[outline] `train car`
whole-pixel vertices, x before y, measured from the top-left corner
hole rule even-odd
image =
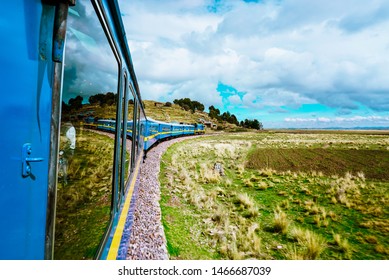
[[[145,131],[144,150],[146,151],[148,150],[154,145],[158,142],[159,128],[159,123],[151,119],[148,119]]]
[[[160,140],[167,138],[170,138],[172,135],[172,126],[171,124],[159,122],[158,133],[157,139]]]
[[[205,128],[204,124],[198,123],[194,125],[194,134],[204,134],[205,132]]]
[[[171,135],[169,136],[173,137],[177,137],[181,135],[183,135],[183,131],[184,125],[182,124],[177,123],[173,123],[172,125],[171,123]]]
[[[0,119],[7,120],[2,122],[2,160],[0,164],[0,259],[125,259],[129,237],[131,200],[142,157],[146,119],[132,61],[123,26],[118,2],[114,0],[77,1],[73,0],[29,1],[4,1],[0,10],[0,36],[4,39],[0,47],[1,74],[3,95],[0,104]],[[82,117],[87,115],[94,118],[115,119],[110,123],[111,137],[94,129],[82,128]],[[128,117],[128,103],[134,104],[132,117]],[[132,142],[127,140],[127,129],[131,129]],[[87,107],[87,113],[80,112]]]
[[[168,139],[172,137],[178,137],[187,135],[191,135],[204,133],[204,126],[201,124],[190,125],[188,124],[166,123],[149,118],[140,122],[142,127],[144,125],[144,133],[139,134],[144,136],[143,147],[145,153],[153,146],[160,141]],[[115,132],[115,120],[106,120],[102,119],[97,121],[97,129],[107,132]],[[127,121],[127,138],[131,140],[133,139],[132,133],[134,124],[133,121]],[[90,127],[89,123],[85,122],[84,126]]]
[[[128,121],[127,124],[126,132],[127,136],[127,138],[132,139],[133,133],[133,131],[135,131],[134,125],[135,127],[135,122],[131,121]]]
[[[116,128],[116,121],[114,120],[108,120],[102,119],[97,121],[97,129],[104,131],[111,132],[115,132]]]
[[[186,135],[194,135],[195,126],[194,125],[190,125],[187,124],[183,125],[183,134]]]

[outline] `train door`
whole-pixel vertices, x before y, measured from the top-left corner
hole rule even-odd
[[[51,254],[45,254],[47,201],[49,179],[51,107],[53,70],[52,51],[53,26],[55,15],[55,7],[43,4],[39,1],[29,1],[16,0],[2,2],[0,12],[0,35],[2,39],[0,46],[1,99],[0,106],[1,134],[0,142],[1,146],[0,179],[0,259],[43,259]]]

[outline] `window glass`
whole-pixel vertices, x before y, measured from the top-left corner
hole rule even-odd
[[[122,140],[121,138],[123,148],[121,158],[122,163],[121,168],[121,187],[123,187],[121,190],[121,194],[124,194],[124,188],[129,177],[130,172],[131,160],[131,153],[132,143],[131,139],[132,127],[133,96],[128,86],[128,80],[125,74],[124,81],[124,93],[122,107],[122,113],[123,117],[122,124],[123,130],[121,134]]]
[[[141,113],[140,106],[138,106],[137,115],[137,154],[139,154],[141,150],[141,136],[140,129],[141,125],[140,120],[141,116],[140,111]]]
[[[65,54],[63,86],[59,165],[55,235],[55,259],[91,259],[95,257],[102,239],[110,222],[111,213],[114,152],[114,138],[119,70],[118,63],[92,6],[89,1],[78,1],[76,6],[70,8],[69,13]]]
[[[127,132],[126,159],[126,178],[128,179],[130,173],[132,169],[132,152],[133,140],[134,110],[134,105],[135,107],[133,93],[130,86],[130,88],[127,88],[128,92],[127,91],[128,97],[128,112],[127,116],[128,116],[127,128]]]
[[[138,102],[135,98],[134,100],[133,105],[133,109],[132,132],[132,138],[131,136],[132,141],[132,145],[131,150],[132,150],[131,161],[131,171],[133,171],[135,166],[135,156],[137,153],[136,154],[137,138],[137,125],[138,121],[137,118],[138,106]]]

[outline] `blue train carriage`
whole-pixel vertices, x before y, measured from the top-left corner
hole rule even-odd
[[[133,121],[128,121],[127,124],[126,132],[127,136],[128,139],[132,139],[132,137],[134,129],[135,122]]]
[[[197,134],[205,134],[205,128],[204,124],[198,123],[196,124],[194,124],[194,133]]]
[[[91,129],[97,129],[98,124],[97,123],[96,118],[92,117],[86,117],[81,124],[84,128]]]
[[[11,94],[4,95],[0,104],[0,119],[8,120],[2,124],[5,132],[1,139],[2,149],[2,160],[0,164],[0,259],[125,259],[129,235],[128,230],[132,222],[127,214],[132,206],[131,200],[142,156],[145,127],[145,115],[117,1],[109,0],[76,1],[72,0],[31,1],[15,0],[3,2],[0,11],[0,36],[7,39],[0,46],[2,90]],[[97,93],[115,100],[101,109],[97,102],[95,112],[110,112],[109,116],[115,115],[115,124],[109,121],[112,138],[91,129],[85,129],[78,118],[80,109]],[[127,141],[126,133],[128,121],[133,121],[132,141]],[[131,99],[134,105],[133,118],[128,118],[128,104]]]
[[[185,124],[184,123],[182,127],[183,133],[183,135],[194,135],[194,125]]]
[[[171,136],[173,137],[177,137],[179,136],[184,135],[184,125],[182,124],[176,123],[172,123],[171,126]]]
[[[116,122],[117,121],[113,120],[99,119],[101,120],[97,120],[97,129],[104,131],[111,132],[115,132],[116,128]]]
[[[158,127],[158,134],[157,139],[160,140],[171,137],[172,135],[172,125],[168,123],[158,122],[157,122],[159,126]]]
[[[145,122],[145,127],[144,150],[146,151],[148,150],[154,145],[158,142],[159,130],[159,126],[160,124],[156,121],[152,119],[148,118]]]

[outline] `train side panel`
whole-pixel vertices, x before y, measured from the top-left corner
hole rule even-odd
[[[132,139],[133,133],[133,121],[128,121],[127,124],[127,133],[126,133],[128,138]]]
[[[161,140],[172,136],[172,126],[171,124],[163,123],[159,123],[158,133],[159,132],[157,139],[158,137],[158,140]]]
[[[182,135],[183,135],[183,125],[179,124],[172,124],[171,127],[171,135],[172,137],[176,137]]]
[[[0,165],[0,259],[45,259],[45,239],[48,187],[51,107],[53,64],[51,57],[51,45],[54,17],[54,7],[41,4],[40,1],[28,1],[16,0],[14,1],[3,1],[0,10],[0,35],[3,41],[0,45],[1,79],[2,100],[0,104],[1,134],[1,144],[2,158]]]
[[[153,121],[147,120],[145,125],[146,125],[145,133],[144,150],[146,150],[146,151],[158,141],[158,134],[159,124]]]
[[[195,124],[194,127],[194,134],[203,134],[205,133],[205,129],[204,124],[197,123],[199,124]]]

